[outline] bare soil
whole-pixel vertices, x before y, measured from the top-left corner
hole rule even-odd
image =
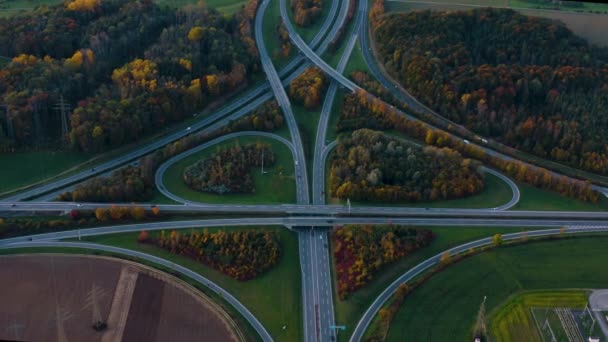
[[[111,308],[117,283],[123,267],[134,267],[138,273],[135,288],[132,292],[128,314],[122,336],[124,341],[237,341],[238,332],[234,331],[233,325],[227,321],[225,313],[205,297],[174,278],[159,272],[117,259],[101,257],[44,254],[46,255],[17,255],[0,257],[0,340],[35,341],[100,341],[104,333],[95,331],[92,327],[95,306],[103,319],[107,321]],[[93,305],[92,297],[96,297],[97,305]],[[94,288],[95,296],[91,295]]]

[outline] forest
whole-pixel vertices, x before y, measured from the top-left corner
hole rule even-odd
[[[183,177],[184,181],[191,189],[202,192],[209,192],[218,194],[237,193],[250,193],[255,192],[255,185],[251,173],[251,169],[255,167],[270,166],[274,164],[275,158],[274,154],[268,144],[259,143],[240,146],[238,143],[230,147],[225,148],[204,159],[200,160],[186,168],[183,173]]]
[[[346,299],[348,295],[360,288],[374,278],[372,277],[385,266],[405,257],[419,249],[428,246],[433,240],[435,236],[431,230],[414,228],[400,225],[376,226],[369,225],[357,226],[346,225],[342,227],[338,227],[332,231],[331,237],[334,248],[335,265],[337,277],[338,294],[341,300]]]
[[[373,35],[381,58],[388,71],[409,91],[422,102],[445,117],[468,128],[485,137],[493,138],[511,147],[571,166],[604,175],[608,173],[608,49],[592,46],[583,39],[575,35],[560,22],[522,15],[512,10],[496,9],[479,9],[463,12],[446,12],[424,11],[374,17]]]
[[[282,114],[275,100],[271,100],[263,104],[248,115],[231,122],[223,128],[207,134],[197,133],[189,135],[181,139],[139,159],[136,166],[130,166],[115,171],[108,177],[96,177],[78,185],[73,191],[62,193],[56,200],[69,201],[85,201],[112,202],[123,201],[127,202],[138,201],[147,201],[152,199],[154,195],[154,174],[161,163],[174,156],[195,146],[231,132],[251,130],[272,131],[283,127],[284,121]]]
[[[507,159],[493,154],[489,154],[479,146],[472,144],[468,144],[443,130],[431,127],[423,122],[410,119],[397,109],[378,98],[363,90],[358,90],[353,94],[345,95],[343,107],[338,120],[337,126],[338,132],[342,135],[363,127],[375,129],[393,129],[402,133],[411,138],[435,147],[448,147],[459,152],[466,157],[483,162],[483,164],[501,171],[518,181],[584,201],[593,202],[599,201],[601,195],[591,187],[590,182],[576,179],[553,173],[546,169],[511,159]]]
[[[329,188],[332,197],[357,201],[366,201],[383,203],[409,201],[430,201],[460,198],[475,194],[484,188],[483,176],[477,172],[479,162],[463,158],[460,153],[449,148],[439,148],[428,146],[422,148],[407,141],[386,136],[381,132],[364,129],[354,131],[349,137],[341,137],[330,162]]]
[[[322,11],[322,0],[290,0],[290,6],[293,12],[293,19],[296,24],[300,26],[306,27],[311,25],[317,21],[321,17]]]
[[[278,235],[274,232],[261,229],[251,230],[236,230],[209,232],[206,228],[199,231],[192,231],[188,234],[173,230],[167,235],[164,230],[155,236],[151,236],[144,230],[138,236],[138,242],[152,244],[176,254],[185,256],[202,263],[239,281],[244,281],[252,279],[269,270],[281,260],[281,247]]]
[[[111,0],[102,2],[76,0],[72,2],[49,7],[44,6],[30,13],[8,18],[0,18],[0,54],[13,59],[0,70],[0,103],[7,105],[8,119],[0,120],[0,150],[4,151],[41,145],[46,146],[66,141],[75,149],[90,152],[99,152],[135,141],[191,114],[218,105],[225,96],[247,84],[251,75],[259,69],[257,51],[252,35],[251,24],[258,0],[250,0],[237,15],[227,16],[201,5],[189,6],[176,11],[160,7],[150,0],[134,1]]]
[[[314,66],[306,69],[303,72],[290,82],[289,89],[289,97],[294,100],[294,102],[302,105],[309,110],[317,109],[319,107],[322,98],[327,87],[326,77],[319,67]]]

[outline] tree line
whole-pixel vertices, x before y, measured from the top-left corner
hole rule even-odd
[[[479,163],[462,157],[459,152],[448,148],[437,148],[430,146],[421,148],[409,142],[387,137],[381,132],[364,129],[355,130],[349,137],[341,137],[330,162],[329,188],[331,196],[343,199],[375,202],[430,201],[460,198],[478,193],[484,188],[483,176],[477,172]]]
[[[281,110],[274,99],[263,104],[248,115],[231,122],[221,129],[206,134],[198,133],[191,134],[183,138],[139,159],[137,166],[129,166],[124,169],[116,170],[108,177],[96,177],[79,185],[72,191],[61,194],[57,199],[64,201],[96,201],[100,202],[137,201],[150,201],[154,195],[155,183],[154,179],[156,170],[164,161],[193,147],[228,133],[249,130],[272,131],[283,127],[284,121]]]
[[[269,270],[280,261],[282,252],[278,234],[272,231],[257,230],[220,230],[216,232],[209,232],[206,228],[199,231],[194,230],[189,233],[181,233],[174,230],[167,235],[164,230],[155,236],[151,236],[145,231],[138,236],[138,242],[152,244],[169,251],[169,252],[187,257],[202,263],[239,281],[245,281],[250,280]]]
[[[360,288],[373,279],[374,275],[387,265],[395,262],[405,257],[419,249],[428,246],[435,237],[431,230],[414,228],[400,225],[376,226],[369,225],[357,226],[348,225],[335,228],[331,233],[337,280],[338,294],[341,300],[345,300],[349,294]]]
[[[58,105],[62,99],[67,104],[64,114],[69,115],[70,109],[109,79],[111,71],[135,56],[158,36],[162,28],[169,23],[171,13],[160,8],[150,1],[127,2],[121,1],[103,1],[95,11],[67,9],[65,4],[49,7],[42,7],[31,13],[8,18],[0,18],[0,54],[12,57],[12,61],[0,69],[0,103],[4,105],[9,118],[0,120],[0,149],[4,151],[36,145],[51,145],[61,141],[65,132],[61,128],[62,112]]]
[[[59,142],[63,139],[61,111],[68,113],[71,122],[67,139],[74,149],[90,152],[99,152],[137,140],[193,113],[218,104],[221,99],[247,83],[251,74],[259,69],[258,54],[251,27],[258,0],[250,0],[237,15],[227,16],[202,6],[191,6],[177,11],[159,7],[149,0],[135,2],[117,1],[77,1],[39,9],[31,13],[0,20],[0,53],[14,58],[0,72],[0,103],[7,105],[9,120],[0,120],[0,150],[6,151],[38,144],[39,137],[46,137],[45,142]],[[67,104],[60,111],[60,100]]]
[[[497,9],[480,9],[464,12],[447,13],[431,11],[414,12],[379,17],[375,26],[374,35],[383,62],[389,72],[420,100],[435,111],[485,137],[491,137],[511,147],[570,166],[603,175],[608,175],[608,69],[608,49],[592,46],[558,22],[546,19],[525,16],[511,10]]]
[[[482,148],[472,144],[468,144],[444,131],[429,126],[422,122],[409,119],[403,115],[395,108],[387,104],[378,98],[364,91],[357,91],[356,93],[345,96],[344,106],[341,112],[337,126],[339,132],[353,131],[362,127],[369,127],[375,129],[394,129],[403,133],[412,138],[436,147],[448,147],[460,152],[464,156],[474,159],[501,171],[518,181],[537,187],[556,192],[562,195],[585,201],[596,202],[600,199],[600,194],[592,189],[590,182],[579,180],[556,174],[545,169],[521,162],[517,160],[507,159],[486,153]]]
[[[237,143],[232,146],[223,149],[185,168],[183,175],[183,179],[187,186],[194,190],[202,192],[209,192],[218,194],[235,193],[250,193],[255,192],[255,186],[251,172],[251,168],[265,166],[270,166],[274,164],[275,158],[274,154],[269,144],[258,143],[254,144],[249,144],[242,146]]]

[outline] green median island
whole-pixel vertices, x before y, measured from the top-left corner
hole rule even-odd
[[[584,312],[590,288],[605,288],[608,281],[608,274],[605,270],[605,265],[608,260],[608,251],[605,247],[608,240],[606,235],[556,238],[505,246],[480,253],[451,264],[414,289],[407,295],[390,324],[386,341],[402,341],[414,338],[426,341],[472,341],[479,326],[476,322],[484,299],[485,326],[491,341],[543,341],[541,334],[545,336],[544,341],[550,341],[550,328],[558,341],[568,341],[565,335],[580,335],[586,341],[588,337],[596,334],[598,330],[591,330],[589,314]]]
[[[187,200],[205,203],[253,204],[268,204],[291,203],[295,202],[295,187],[292,154],[288,147],[281,142],[272,139],[259,137],[242,137],[229,140],[223,143],[210,147],[183,159],[170,166],[163,176],[163,181],[167,190],[180,197]]]

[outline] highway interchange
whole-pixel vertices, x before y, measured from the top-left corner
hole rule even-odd
[[[330,341],[337,332],[330,327],[336,325],[333,308],[333,292],[328,243],[328,227],[344,224],[383,224],[387,223],[421,225],[486,226],[509,226],[568,227],[566,234],[604,231],[608,225],[608,212],[591,212],[506,211],[519,201],[519,191],[513,182],[503,175],[489,169],[484,170],[505,180],[514,193],[510,202],[495,208],[475,209],[422,208],[325,205],[325,171],[326,159],[337,142],[326,143],[326,133],[334,98],[339,86],[354,91],[361,88],[342,74],[357,41],[359,41],[364,58],[374,77],[398,98],[403,100],[412,108],[421,112],[431,111],[404,90],[389,80],[379,68],[370,47],[367,24],[368,1],[359,1],[353,29],[337,67],[332,69],[321,57],[345,23],[349,0],[332,1],[331,7],[319,31],[309,44],[302,39],[293,26],[287,12],[286,0],[278,0],[282,19],[293,43],[300,53],[278,73],[266,50],[262,34],[264,14],[270,0],[264,0],[259,6],[255,22],[255,36],[263,68],[268,80],[220,110],[203,118],[186,129],[182,129],[125,155],[68,177],[4,198],[0,204],[0,212],[67,212],[73,209],[90,210],[113,205],[108,203],[47,202],[51,197],[44,194],[54,193],[92,177],[112,171],[187,135],[209,133],[248,113],[274,97],[283,111],[291,136],[291,142],[273,133],[253,132],[242,132],[226,135],[192,149],[165,162],[158,170],[155,178],[158,189],[166,196],[180,203],[175,205],[156,205],[164,212],[251,214],[270,216],[233,219],[215,219],[149,223],[145,224],[146,230],[199,227],[226,226],[279,225],[298,232],[304,317],[304,341]],[[289,148],[294,158],[298,203],[274,205],[230,205],[197,203],[178,197],[165,188],[162,178],[164,171],[174,163],[205,148],[238,136],[259,136],[278,140]],[[273,340],[260,322],[236,299],[215,284],[195,273],[178,265],[139,252],[87,243],[61,242],[62,239],[141,230],[143,225],[110,226],[36,235],[0,240],[0,248],[17,248],[29,246],[68,246],[109,251],[120,254],[135,256],[172,268],[221,294],[248,320],[265,341]],[[314,64],[321,69],[332,79],[324,101],[315,140],[312,173],[312,189],[309,189],[305,155],[299,131],[284,87],[307,67]],[[359,341],[374,314],[399,285],[438,262],[438,255],[409,270],[387,288],[373,303],[359,322],[337,322],[356,327],[350,341]],[[488,238],[453,248],[451,253],[490,243]],[[530,236],[560,233],[559,228],[530,232]],[[515,234],[505,235],[505,239],[515,239],[522,236]],[[510,158],[483,146],[490,153]],[[419,120],[405,113],[400,112],[412,120]],[[605,188],[595,187],[604,193]]]

